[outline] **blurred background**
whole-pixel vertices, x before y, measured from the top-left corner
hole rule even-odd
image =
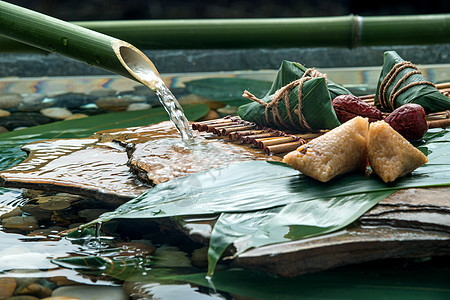
[[[129,20],[133,19],[220,18],[249,18],[272,17],[300,17],[345,15],[353,13],[365,16],[446,13],[450,12],[450,1],[446,0],[383,0],[373,1],[351,0],[325,0],[315,1],[293,0],[263,0],[259,1],[239,0],[212,0],[208,1],[200,0],[191,1],[175,0],[151,0],[147,1],[137,0],[90,0],[86,1],[74,0],[61,0],[57,1],[51,0],[10,0],[9,2],[41,12],[68,21],[97,20]]]
[[[259,1],[241,0],[196,0],[192,1],[174,0],[85,0],[6,0],[9,2],[67,21],[125,20],[152,19],[259,18],[340,16],[354,14],[365,16],[404,15],[450,13],[450,0],[380,0],[376,1],[350,0],[324,0],[316,1],[294,0],[263,0]],[[306,45],[300,48],[220,49],[142,49],[153,61],[161,73],[206,72],[245,70],[277,69],[283,59],[300,62],[308,66],[333,68],[375,66],[380,66],[383,62],[383,52],[387,50],[395,50],[403,57],[417,64],[450,64],[450,39],[437,44],[428,45],[399,45],[359,46],[353,49],[338,47],[313,47]],[[103,75],[109,72],[55,54],[11,53],[3,50],[0,42],[0,76],[51,76],[82,75]]]

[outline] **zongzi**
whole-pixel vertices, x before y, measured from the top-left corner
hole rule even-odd
[[[450,99],[446,96],[440,93],[433,83],[427,80],[421,73],[416,66],[409,62],[404,60],[394,51],[388,51],[384,53],[384,62],[378,82],[375,98],[375,104],[385,111],[391,111],[407,103],[414,103],[422,106],[427,114],[435,112],[444,111],[450,109]]]
[[[297,63],[283,61],[272,87],[262,99],[257,98],[247,91],[243,92],[245,97],[255,101],[239,107],[238,114],[244,120],[257,123],[259,125],[268,126],[274,128],[301,131],[311,131],[325,129],[332,129],[340,125],[330,101],[337,96],[343,94],[350,94],[350,92],[341,86],[327,79],[325,75],[314,69],[308,69]]]
[[[283,161],[304,174],[322,182],[326,182],[339,175],[360,169],[364,169],[367,165],[367,152],[368,118],[356,117],[338,127],[304,145],[300,146],[297,150],[291,152],[284,156]]]
[[[380,121],[370,124],[368,139],[368,158],[373,171],[386,183],[394,181],[398,178],[407,175],[420,166],[427,162],[427,157],[397,132],[387,123],[384,121]]]

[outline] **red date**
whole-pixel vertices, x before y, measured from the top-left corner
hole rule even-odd
[[[338,120],[343,123],[357,116],[367,117],[369,120],[369,122],[373,122],[378,121],[383,119],[382,112],[375,107],[363,101],[357,97],[353,95],[340,95],[333,99],[332,104],[337,116]]]
[[[384,121],[390,124],[390,126],[402,135],[405,139],[410,140],[417,140],[421,139],[428,129],[428,125],[423,107],[417,104],[409,103],[411,104],[405,104],[396,109],[386,117]]]

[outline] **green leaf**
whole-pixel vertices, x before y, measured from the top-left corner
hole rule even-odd
[[[26,144],[37,140],[59,138],[81,138],[88,137],[97,131],[109,129],[142,126],[163,121],[168,120],[168,115],[162,107],[147,110],[131,111],[103,114],[80,119],[56,122],[15,131],[0,134],[0,170],[8,168],[20,162],[27,157],[25,152],[21,151],[20,147]],[[191,104],[184,106],[184,111],[188,119],[195,120],[201,117],[207,113],[209,109],[205,104]]]
[[[425,109],[426,113],[430,113],[444,111],[450,109],[450,98],[442,94],[434,87],[430,85],[423,84],[410,87],[403,92],[399,94],[395,100],[394,107],[392,107],[388,100],[388,107],[392,110],[408,103],[415,103],[420,105]],[[386,51],[384,54],[384,61],[382,70],[379,77],[375,98],[375,104],[381,107],[380,100],[380,85],[386,76],[396,64],[405,61],[394,51]],[[416,70],[412,68],[405,68],[397,74],[391,84],[387,88],[385,96],[385,99],[389,99],[396,84],[401,81],[404,76],[408,73]],[[408,84],[416,82],[428,81],[422,74],[414,74],[414,75],[407,77],[405,81],[398,87],[397,91]]]
[[[345,227],[353,222],[380,201],[395,192],[391,190],[328,198],[316,199],[312,201],[308,201],[289,204],[285,206],[256,212],[232,213],[225,213],[221,214],[212,231],[208,256],[209,264],[208,275],[212,276],[217,262],[231,244],[239,245],[237,255],[251,248],[316,236],[336,231]]]
[[[351,94],[351,92],[339,85],[327,80],[323,76],[306,81],[303,85],[302,90],[302,105],[301,112],[305,118],[310,127],[315,130],[326,129],[331,129],[340,125],[330,101],[338,95],[345,94]],[[262,125],[283,129],[298,130],[305,130],[300,123],[297,110],[299,103],[298,97],[299,91],[299,86],[295,86],[289,94],[289,104],[290,108],[286,107],[285,101],[279,101],[277,107],[283,122],[279,125],[273,121],[274,108],[268,109],[269,121],[266,120],[266,107],[257,102],[253,102],[239,107],[238,114],[242,119]],[[300,64],[287,61],[283,61],[271,88],[261,100],[267,103],[271,102],[276,91],[288,84],[302,77],[307,68]],[[289,117],[288,110],[293,118],[293,125]]]
[[[401,299],[448,299],[450,295],[448,280],[450,273],[447,261],[436,262],[432,260],[425,263],[417,263],[401,261],[397,263],[390,261],[386,263],[380,262],[344,267],[316,273],[302,275],[292,278],[283,278],[264,273],[239,269],[232,269],[225,271],[218,271],[211,280],[205,279],[206,273],[201,273],[186,275],[171,276],[168,279],[185,281],[202,286],[216,289],[233,295],[240,296],[235,298],[266,299]]]
[[[242,97],[242,95],[244,90],[248,90],[255,94],[258,97],[263,97],[272,84],[268,81],[240,78],[207,78],[185,82],[186,87],[189,92],[214,100],[226,103],[232,106],[239,106],[250,102],[252,101]]]

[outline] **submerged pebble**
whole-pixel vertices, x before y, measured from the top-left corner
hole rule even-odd
[[[37,112],[42,109],[53,106],[54,102],[49,101],[43,102],[45,98],[45,95],[41,94],[30,94],[24,96],[22,103],[20,103],[18,107],[18,111],[29,112]]]
[[[83,300],[125,300],[129,298],[128,296],[121,287],[105,286],[66,286],[55,289],[52,294],[52,297],[58,297],[63,296],[77,298]]]
[[[180,251],[177,247],[171,246],[163,246],[155,250],[155,255],[157,258],[155,265],[159,267],[191,267],[191,262],[187,256],[187,253]]]
[[[46,287],[45,287],[38,283],[33,281],[31,282],[27,282],[23,283],[18,287],[17,288],[15,292],[16,295],[26,295],[35,296],[39,298],[43,298],[51,296],[52,292],[52,290]]]
[[[0,278],[0,300],[3,300],[8,298],[12,296],[17,286],[17,282],[16,279],[12,278]]]
[[[127,99],[121,98],[111,97],[107,97],[109,98],[102,98],[95,101],[95,104],[100,108],[102,108],[117,111],[121,111],[126,110],[128,106],[130,103]]]
[[[70,117],[73,115],[71,111],[65,108],[57,107],[49,107],[51,108],[46,108],[41,110],[40,112],[45,116],[56,119],[62,120]]]
[[[23,217],[19,216],[15,216],[3,219],[2,220],[2,225],[5,229],[22,230],[34,230],[38,228],[39,228],[38,222],[37,221],[34,217],[30,216]]]
[[[7,117],[11,115],[11,112],[10,112],[6,110],[0,109],[0,118],[3,117]]]
[[[7,109],[15,107],[19,105],[22,101],[22,97],[18,94],[0,94],[0,109]]]
[[[128,106],[127,111],[134,111],[141,110],[150,109],[153,107],[149,104],[145,103],[133,103]]]

